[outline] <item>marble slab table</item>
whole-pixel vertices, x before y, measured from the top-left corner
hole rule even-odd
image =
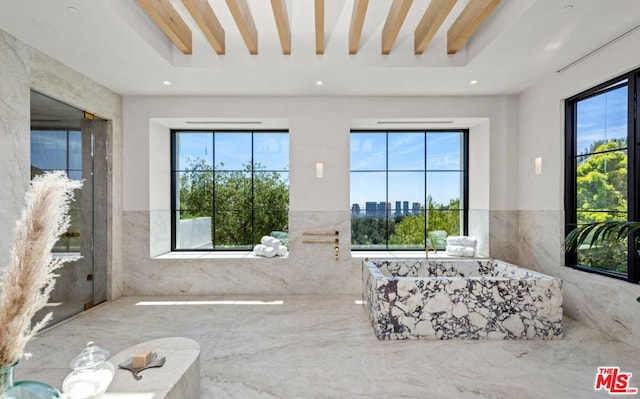
[[[200,347],[198,343],[191,339],[179,337],[170,337],[152,340],[131,347],[122,351],[108,360],[116,367],[114,378],[103,399],[200,399]],[[159,368],[150,368],[139,372],[143,379],[135,380],[131,372],[123,369],[119,369],[117,365],[130,358],[135,354],[143,353],[147,351],[152,351],[166,358],[165,364]]]

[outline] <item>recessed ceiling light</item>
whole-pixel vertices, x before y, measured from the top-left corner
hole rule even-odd
[[[77,14],[79,13],[79,9],[73,6],[68,6],[67,8],[68,12],[72,13]]]
[[[171,84],[171,82],[167,80],[166,80],[162,82],[165,86],[170,86]]]
[[[323,85],[323,81],[319,80],[317,81],[316,82],[316,86],[321,86]]]
[[[472,80],[468,83],[471,85],[475,85],[479,82],[476,80]]]

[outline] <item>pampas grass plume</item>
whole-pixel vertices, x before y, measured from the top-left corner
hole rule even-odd
[[[0,368],[13,364],[23,356],[26,344],[51,319],[51,313],[47,314],[41,321],[32,326],[31,321],[36,312],[44,307],[55,284],[55,276],[54,271],[73,258],[53,258],[51,251],[58,239],[69,228],[70,220],[68,215],[69,207],[74,195],[74,190],[81,187],[82,182],[70,180],[63,172],[54,172],[38,176],[32,180],[30,188],[26,195],[26,203],[21,216],[14,229],[14,238],[10,255],[10,261],[0,278],[0,337]]]

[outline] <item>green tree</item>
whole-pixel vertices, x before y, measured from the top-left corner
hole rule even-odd
[[[180,200],[181,218],[207,216],[212,217],[212,236],[216,247],[249,247],[259,242],[261,237],[275,231],[288,231],[288,214],[289,192],[288,180],[279,173],[265,171],[262,164],[245,164],[242,171],[223,171],[224,165],[220,164],[214,169],[202,160],[198,159],[189,162],[188,169],[180,176]]]

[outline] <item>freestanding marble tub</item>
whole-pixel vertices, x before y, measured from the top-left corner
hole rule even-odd
[[[380,340],[391,339],[561,339],[563,334],[562,319],[562,280],[496,260],[439,260],[429,261],[417,259],[369,260],[363,262],[363,300],[376,336]]]

